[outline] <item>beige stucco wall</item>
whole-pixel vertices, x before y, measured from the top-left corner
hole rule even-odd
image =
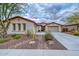
[[[73,26],[66,26],[64,27],[68,28],[69,32],[70,31],[74,29],[75,30],[77,30],[77,26],[75,25],[71,25]]]
[[[48,27],[52,26],[50,27],[56,27],[54,26],[58,27],[58,31],[61,32],[61,25],[55,24],[56,23],[52,23],[47,25],[46,24],[45,31],[48,31],[50,29]],[[51,28],[54,29],[56,28]]]
[[[25,20],[24,20],[20,18],[15,18],[17,19],[12,19],[8,30],[7,33],[10,34],[23,34],[27,33],[27,24],[30,24],[32,27],[31,31],[32,30],[34,29],[36,32],[36,24],[32,22]],[[16,31],[13,30],[13,25],[12,24],[14,23],[20,23],[21,25],[21,29],[22,30],[18,31],[18,25],[16,25]],[[23,28],[23,25],[21,24],[26,23],[26,30],[24,32]]]

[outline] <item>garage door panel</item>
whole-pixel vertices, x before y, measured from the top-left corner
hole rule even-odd
[[[58,32],[59,30],[58,26],[49,26],[48,29],[48,31]]]

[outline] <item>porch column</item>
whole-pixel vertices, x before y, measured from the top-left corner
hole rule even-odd
[[[45,27],[45,31],[49,30],[48,29],[46,25]]]
[[[21,31],[23,31],[23,24],[21,22]]]
[[[63,31],[62,30],[62,27],[60,25],[59,27],[59,32]]]
[[[16,30],[14,31],[18,31],[18,23],[16,23],[15,26]]]

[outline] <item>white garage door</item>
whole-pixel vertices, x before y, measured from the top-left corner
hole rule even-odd
[[[60,31],[59,30],[58,26],[49,26],[48,29],[48,31],[56,32]]]

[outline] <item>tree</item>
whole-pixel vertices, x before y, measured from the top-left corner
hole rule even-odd
[[[67,18],[66,22],[70,24],[74,24],[79,23],[79,8],[77,8],[77,9],[72,11],[72,15]]]
[[[67,18],[67,23],[74,24],[79,23],[79,15],[73,15],[75,16],[71,16]]]
[[[15,3],[0,3],[0,24],[2,31],[0,32],[0,36],[2,36],[4,39],[7,35],[7,31],[10,24],[10,22],[9,17],[10,19],[13,15],[14,16],[19,13],[20,9],[20,5]],[[3,35],[1,35],[1,34],[2,34]]]
[[[79,6],[72,11],[71,12],[71,16],[68,17],[66,21],[66,23],[72,24],[76,24],[79,23]]]

